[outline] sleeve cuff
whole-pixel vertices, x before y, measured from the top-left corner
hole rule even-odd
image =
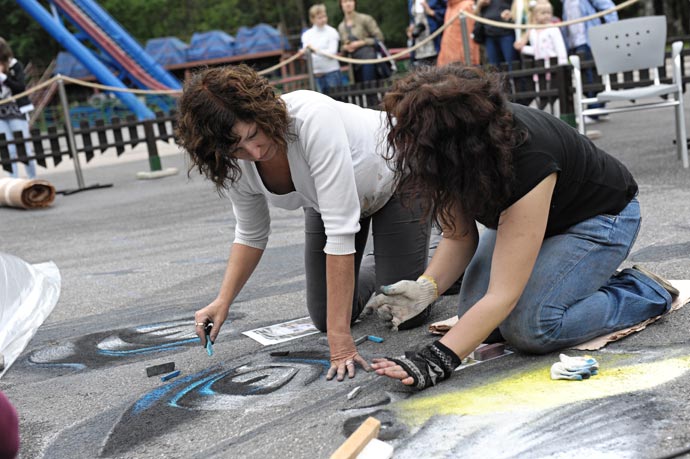
[[[355,253],[355,234],[350,235],[346,235],[328,236],[326,244],[324,248],[324,252],[329,255],[347,255]]]
[[[259,241],[252,241],[238,237],[236,237],[233,242],[234,243],[240,244],[261,250],[265,250],[265,249],[267,245],[268,239],[266,239]]]

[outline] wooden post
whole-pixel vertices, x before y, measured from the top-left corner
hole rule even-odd
[[[375,418],[369,416],[351,436],[331,455],[330,459],[354,459],[371,440],[377,437],[381,426],[381,422]]]

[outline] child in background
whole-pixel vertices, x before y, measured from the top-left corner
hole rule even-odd
[[[325,5],[321,4],[315,4],[309,10],[309,14],[312,27],[303,33],[301,38],[303,49],[309,46],[314,48],[332,54],[338,53],[339,39],[339,33],[332,27],[328,25],[328,18]],[[313,53],[312,57],[313,69],[317,90],[322,93],[327,93],[331,87],[341,86],[341,81],[340,65],[337,60]]]
[[[549,69],[551,58],[558,58],[558,65],[565,65],[568,61],[567,52],[562,34],[558,27],[549,27],[547,28],[529,29],[528,33],[523,35],[520,40],[515,42],[514,47],[521,53],[534,56],[534,60],[544,60],[544,67]],[[530,15],[530,23],[542,25],[553,23],[553,8],[551,4],[548,0],[537,0],[536,4],[532,7]],[[539,75],[535,74],[533,77],[535,82],[537,93],[539,90]],[[548,89],[550,85],[550,73],[545,74],[546,88]],[[537,102],[542,110],[546,104],[546,99],[542,99]]]

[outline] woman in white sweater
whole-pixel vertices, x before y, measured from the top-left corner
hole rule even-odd
[[[369,365],[357,352],[350,330],[372,292],[372,287],[358,285],[359,267],[372,221],[376,263],[376,284],[381,285],[392,280],[415,279],[425,270],[430,227],[420,210],[402,206],[394,191],[394,176],[384,160],[386,120],[382,113],[335,101],[314,91],[298,91],[278,97],[267,81],[246,65],[202,70],[187,81],[179,104],[178,143],[189,153],[193,166],[214,182],[218,190],[229,194],[236,219],[235,238],[218,297],[195,314],[197,333],[205,344],[204,327],[213,322],[210,338],[213,342],[228,314],[230,306],[256,267],[266,246],[270,232],[269,204],[286,209],[303,208],[305,213],[305,259],[308,311],[316,327],[328,334],[331,364],[326,378],[354,376],[356,363],[368,371]]]

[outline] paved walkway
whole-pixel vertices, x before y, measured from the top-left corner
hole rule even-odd
[[[85,184],[112,183],[113,187],[57,197],[53,207],[39,212],[0,208],[0,249],[32,263],[53,260],[60,269],[63,281],[60,301],[20,358],[0,381],[0,387],[18,408],[21,418],[22,458],[133,457],[199,458],[327,458],[365,417],[372,414],[385,423],[380,437],[396,447],[396,458],[443,457],[659,457],[690,444],[690,345],[690,307],[682,309],[635,335],[593,353],[602,365],[601,374],[584,382],[550,381],[547,370],[558,357],[515,354],[458,371],[454,379],[418,395],[390,381],[360,372],[355,379],[340,383],[324,381],[324,366],[329,352],[316,335],[268,348],[242,335],[243,331],[306,316],[303,265],[302,213],[273,210],[273,237],[257,271],[231,309],[230,322],[223,329],[211,358],[198,344],[191,343],[193,312],[215,298],[233,235],[234,220],[229,202],[215,193],[210,183],[193,174],[188,179],[184,157],[171,146],[163,152],[163,167],[179,167],[181,174],[157,180],[136,180],[136,172],[148,169],[145,152],[126,153],[120,158],[98,156],[84,168]],[[596,143],[624,161],[639,181],[644,224],[627,264],[640,263],[671,279],[690,279],[690,170],[683,170],[675,156],[672,111],[625,113],[595,127],[604,134]],[[435,339],[422,329],[392,333],[374,318],[366,318],[354,327],[354,335],[374,334],[386,338],[383,344],[366,342],[359,347],[365,357],[396,354],[418,343]],[[173,360],[183,374],[167,383],[146,376],[145,367]],[[75,174],[66,163],[57,170],[40,173],[61,189],[76,187]],[[456,298],[447,296],[433,308],[434,321],[453,315]],[[345,395],[358,385],[362,387],[359,397],[348,401]],[[276,349],[290,351],[286,357],[269,356]]]

